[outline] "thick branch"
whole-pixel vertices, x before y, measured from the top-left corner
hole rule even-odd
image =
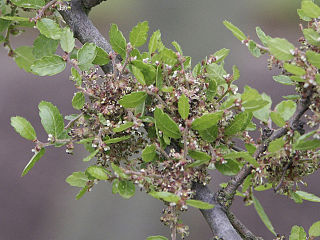
[[[97,6],[98,5],[104,1],[108,1],[106,0],[82,0],[82,2],[85,8],[89,10],[93,7]]]
[[[71,10],[65,10],[67,11],[61,10],[60,13],[65,21],[74,33],[75,37],[83,44],[90,42],[94,43],[103,49],[108,53],[112,51],[111,45],[107,41],[99,31],[88,18],[86,8],[83,3],[86,2],[87,4],[92,3],[92,4],[87,6],[93,6],[93,3],[94,2],[98,4],[98,1],[91,1],[71,0]],[[101,67],[106,74],[111,71],[111,65],[106,65]]]

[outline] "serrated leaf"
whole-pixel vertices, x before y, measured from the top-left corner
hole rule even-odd
[[[283,101],[276,105],[275,110],[283,119],[285,121],[289,120],[292,117],[296,110],[296,103],[291,100],[286,100],[288,101]]]
[[[108,177],[108,173],[104,167],[100,166],[94,166],[96,165],[92,166],[91,166],[87,168],[86,173],[90,174],[88,175],[94,177],[96,179],[102,180],[106,180],[110,177]]]
[[[81,86],[82,84],[82,78],[78,71],[73,67],[71,69],[72,80],[75,81],[77,86]]]
[[[217,91],[217,84],[215,80],[213,79],[208,79],[208,82],[209,84],[206,91],[206,95],[207,101],[212,101],[216,95]]]
[[[320,7],[316,4],[311,1],[302,1],[301,4],[301,8],[303,12],[307,17],[314,18],[318,18],[320,15]]]
[[[290,73],[291,73],[298,76],[302,76],[306,74],[306,71],[302,68],[298,66],[291,64],[287,63],[283,63],[285,64],[283,65],[284,69]]]
[[[117,138],[108,139],[104,141],[106,144],[112,144],[127,140],[131,138],[130,134],[129,136],[115,137]]]
[[[199,133],[200,137],[204,140],[208,142],[212,142],[217,138],[218,134],[218,126],[216,125],[214,126],[213,126],[209,128],[204,130],[200,130]]]
[[[179,196],[169,192],[156,192],[154,191],[149,193],[152,197],[163,200],[164,201],[168,202],[172,202],[177,203],[181,198]]]
[[[284,138],[278,138],[278,139],[271,141],[268,147],[268,151],[271,153],[274,153],[282,149],[285,143],[286,142],[282,139]]]
[[[218,64],[213,63],[206,66],[207,73],[209,78],[215,80],[217,83],[217,85],[223,84],[225,83],[224,76],[227,74],[222,65],[218,65]]]
[[[273,38],[269,40],[267,45],[268,45],[270,53],[278,59],[281,60],[286,61],[290,60],[294,57],[292,53],[293,53],[295,48],[288,40],[281,38]]]
[[[303,227],[295,225],[295,226],[292,227],[291,232],[289,239],[290,240],[306,240],[306,233],[304,229],[303,228]]]
[[[111,163],[111,166],[115,174],[119,177],[123,179],[127,179],[128,177],[119,166],[118,166],[113,163]]]
[[[309,44],[316,46],[320,46],[320,34],[314,30],[310,28],[306,28],[308,29],[304,29],[303,32],[305,38]]]
[[[194,77],[196,77],[200,74],[201,70],[201,64],[199,63],[195,65],[192,71],[193,78]]]
[[[62,34],[62,30],[59,26],[54,20],[47,18],[43,18],[40,20],[38,20],[36,25],[41,34],[47,37],[53,39],[58,40],[60,39]]]
[[[268,122],[269,118],[270,110],[272,103],[271,97],[264,93],[262,93],[261,96],[262,100],[269,102],[265,105],[265,106],[258,110],[254,111],[253,112],[253,116],[261,121],[266,122]]]
[[[288,100],[297,100],[301,98],[301,96],[299,95],[289,95],[285,96],[281,96],[284,98]]]
[[[255,158],[254,158],[247,152],[233,152],[229,153],[223,156],[226,159],[237,159],[241,158],[253,165],[254,167],[258,167],[260,166],[257,162]]]
[[[79,62],[79,67],[81,70],[86,71],[90,69],[93,66],[92,63],[95,59],[97,54],[96,45],[93,43],[85,43],[82,47],[82,48],[78,50],[77,54],[78,64]]]
[[[147,97],[147,93],[142,91],[140,92],[134,92],[130,94],[124,96],[118,101],[120,105],[121,105],[125,108],[134,108],[138,106],[139,105],[144,102]]]
[[[262,30],[260,27],[256,27],[256,33],[259,38],[264,45],[267,46],[268,42],[271,38],[271,37],[266,35]]]
[[[189,150],[188,155],[192,158],[196,160],[201,160],[209,162],[211,159],[211,158],[207,153],[199,151],[193,150]]]
[[[129,40],[133,47],[139,47],[143,45],[146,41],[148,36],[149,26],[147,21],[146,21],[138,23],[135,27],[134,26],[130,33]]]
[[[8,20],[11,21],[26,22],[30,22],[30,18],[15,16],[1,16],[0,19]]]
[[[239,79],[240,77],[240,72],[237,66],[235,65],[234,64],[232,68],[233,70],[233,81],[235,81]]]
[[[135,186],[131,181],[125,180],[121,180],[123,181],[119,181],[118,186],[119,193],[123,198],[128,199],[135,195]]]
[[[270,231],[271,232],[276,236],[276,233],[273,227],[271,222],[265,212],[262,206],[258,200],[258,199],[253,196],[252,197],[252,201],[253,199],[254,206],[259,216],[265,225]]]
[[[152,144],[153,145],[147,145],[144,150],[143,150],[141,155],[144,162],[148,162],[153,161],[156,155],[156,146]]]
[[[187,119],[189,114],[190,108],[189,100],[183,93],[179,99],[178,104],[178,111],[182,119],[185,120]]]
[[[179,52],[182,56],[183,54],[183,52],[181,47],[179,43],[175,41],[173,41],[172,44],[175,48],[177,52]]]
[[[119,192],[118,186],[119,184],[119,179],[114,179],[114,181],[112,183],[112,194],[115,194]]]
[[[78,92],[76,93],[75,93],[72,100],[72,104],[73,108],[78,110],[82,109],[83,105],[84,107],[85,101],[85,97],[83,93],[82,92]]]
[[[149,43],[148,47],[149,51],[149,54],[154,53],[158,48],[159,50],[159,42],[161,42],[161,34],[160,30],[158,30],[154,32],[151,37]]]
[[[16,63],[19,67],[23,69],[27,72],[32,72],[31,70],[31,66],[35,60],[34,56],[33,55],[33,47],[29,46],[23,46],[16,48],[14,51],[15,54],[14,59]]]
[[[223,113],[222,111],[216,111],[218,112],[205,114],[198,118],[193,121],[191,125],[191,128],[199,131],[207,129],[215,125],[217,125],[220,120],[221,120]]]
[[[81,190],[80,190],[76,196],[76,200],[78,200],[84,196],[84,195],[88,190],[88,186],[83,187]]]
[[[33,8],[37,9],[43,7],[45,5],[45,1],[43,0],[11,0],[11,2],[15,5],[19,7],[26,8]]]
[[[32,51],[35,58],[39,59],[45,56],[49,56],[54,54],[55,53],[58,46],[58,41],[50,38],[45,37],[44,35],[40,34],[35,40],[33,44],[33,51]]]
[[[193,207],[200,209],[210,209],[214,208],[214,205],[209,203],[198,200],[188,199],[187,201],[186,199],[186,204]]]
[[[164,113],[161,109],[157,108],[156,109],[154,112],[154,116],[156,123],[156,127],[160,130],[167,136],[172,138],[179,139],[181,136],[181,134],[178,126],[176,122],[172,120],[168,114]]]
[[[220,162],[215,163],[215,166],[218,171],[224,175],[228,176],[232,176],[237,174],[240,170],[240,166],[239,165],[235,160],[229,159],[228,159],[226,163],[218,163]]]
[[[257,58],[261,56],[261,53],[259,48],[257,47],[255,42],[251,40],[249,40],[248,44],[248,48],[251,53],[254,57],[258,57]]]
[[[246,35],[237,27],[230,22],[225,20],[224,22],[223,20],[223,24],[232,32],[235,37],[241,41],[243,41],[247,39]]]
[[[115,24],[111,24],[111,27],[109,33],[110,43],[112,47],[112,49],[116,52],[124,59],[126,58],[126,40],[123,35],[121,31],[118,30],[118,26]]]
[[[52,76],[61,72],[65,69],[66,65],[66,62],[60,56],[56,55],[51,55],[53,56],[48,56],[42,57],[42,58],[35,61],[31,66],[31,68],[32,72],[40,76]]]
[[[299,196],[304,200],[310,201],[313,202],[320,202],[320,197],[317,196],[313,194],[302,191],[296,191],[295,193]]]
[[[320,54],[313,51],[308,50],[306,53],[306,55],[308,62],[315,66],[315,67],[320,68]]]
[[[227,127],[226,127],[224,132],[225,136],[229,136],[234,135],[246,129],[252,118],[252,113],[248,112],[242,112],[238,114],[235,117]]]
[[[230,49],[222,48],[224,49],[221,49],[214,53],[213,55],[216,59],[215,63],[218,63],[224,60],[229,54],[230,53]]]
[[[37,161],[39,161],[39,159],[43,156],[45,152],[45,148],[42,148],[40,151],[35,153],[34,155],[25,167],[23,171],[21,176],[23,177],[24,176],[31,170]]]
[[[279,113],[275,112],[271,112],[270,115],[271,120],[272,120],[277,126],[282,127],[285,125],[285,121],[281,116]]]
[[[310,227],[308,232],[310,237],[319,237],[320,235],[320,221],[316,221],[318,222],[313,223],[311,227]]]
[[[66,182],[68,183],[72,186],[78,187],[82,187],[82,188],[86,186],[86,184],[89,180],[86,174],[82,172],[73,172],[72,175],[71,175],[66,178]]]
[[[75,39],[72,32],[69,27],[63,28],[60,40],[60,43],[61,47],[65,52],[70,53],[73,49],[75,46]]]
[[[158,235],[154,236],[150,236],[146,238],[148,239],[145,240],[168,240],[168,238]]]
[[[44,101],[41,101],[39,105],[38,104],[40,119],[41,117],[41,122],[47,134],[52,134],[54,137],[59,139],[60,135],[62,135],[64,131],[64,123],[63,118],[59,111],[57,107],[52,104],[52,103]]]
[[[161,50],[158,56],[159,56],[161,62],[170,66],[174,66],[178,62],[176,53],[172,50],[167,48],[163,48],[165,49]]]
[[[154,67],[150,64],[144,63],[143,61],[137,60],[133,60],[135,61],[131,61],[132,64],[140,70],[144,77],[144,80],[147,85],[150,85],[154,83],[156,79],[156,71]]]
[[[92,158],[94,158],[99,151],[99,149],[96,149],[96,150],[92,152],[86,157],[81,161],[85,162],[89,162]]]
[[[297,9],[297,14],[298,14],[300,19],[306,21],[310,21],[313,19],[307,16],[306,15],[303,11],[302,9]]]
[[[105,50],[97,46],[96,47],[96,56],[93,61],[92,63],[98,65],[102,66],[108,64],[110,60],[109,55]]]
[[[143,74],[140,70],[140,69],[134,66],[134,65],[130,66],[132,67],[132,72],[136,78],[139,83],[143,85],[147,84],[146,83],[144,79],[144,75]]]
[[[251,182],[253,175],[251,174],[247,176],[244,181],[242,185],[242,192],[245,193],[249,188],[252,183],[252,180]]]
[[[277,76],[273,76],[274,81],[275,81],[281,84],[286,85],[295,85],[295,84],[291,79],[291,78],[285,75],[279,75]]]
[[[132,127],[134,124],[133,122],[128,122],[126,123],[125,123],[117,127],[112,129],[113,132],[118,133],[116,132],[121,132],[127,130],[127,129]]]
[[[36,139],[36,133],[33,127],[29,121],[22,117],[17,116],[15,117],[11,117],[11,126],[14,127],[15,131],[21,135],[24,138],[28,140],[32,140],[32,141]]]

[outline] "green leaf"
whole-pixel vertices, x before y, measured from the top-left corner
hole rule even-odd
[[[248,44],[248,48],[251,53],[254,57],[258,57],[257,58],[261,56],[261,53],[259,48],[257,47],[255,42],[251,40],[249,40]]]
[[[225,84],[225,81],[224,76],[227,74],[222,65],[218,65],[218,64],[213,63],[206,66],[207,73],[209,78],[215,80],[217,83],[217,85],[224,84]]]
[[[252,118],[252,113],[248,112],[242,112],[238,114],[237,114],[233,120],[231,122],[225,129],[225,136],[229,136],[234,135],[246,129]]]
[[[290,119],[292,117],[296,110],[296,103],[291,100],[286,100],[288,101],[283,101],[280,103],[275,107],[275,111],[281,116],[284,121],[286,121]]]
[[[128,177],[119,166],[118,166],[113,163],[111,163],[111,166],[116,176],[117,176],[123,179],[127,179]]]
[[[320,235],[320,221],[316,221],[318,222],[313,223],[311,227],[310,226],[308,233],[309,231],[309,236],[312,237],[319,237]]]
[[[38,104],[40,119],[41,117],[41,122],[47,134],[52,134],[54,137],[59,139],[59,137],[63,134],[64,130],[64,123],[63,118],[59,111],[57,107],[52,104],[52,103],[44,101],[41,101],[39,105]]]
[[[240,171],[240,167],[238,163],[234,160],[230,159],[228,159],[226,163],[215,163],[215,167],[216,167],[218,171],[224,175],[229,176],[235,175]]]
[[[105,50],[97,46],[96,47],[96,56],[92,63],[98,65],[102,66],[108,64],[110,60],[109,55]]]
[[[320,38],[319,40],[320,36],[320,34],[314,30],[310,28],[306,28],[308,29],[304,29],[303,32],[305,38],[309,44],[316,46],[320,46],[320,40],[319,42]]]
[[[134,26],[130,34],[129,39],[133,47],[139,47],[143,45],[147,40],[149,28],[148,22],[146,21],[138,23],[135,27]]]
[[[232,70],[233,68],[233,81],[235,81],[239,79],[240,77],[240,72],[237,66],[235,65],[234,64]]]
[[[73,67],[71,69],[72,80],[75,81],[77,86],[81,86],[82,84],[82,78],[78,71]]]
[[[199,133],[199,134],[203,140],[207,141],[208,142],[212,142],[217,138],[218,134],[218,126],[216,125],[214,126],[213,126],[209,128],[204,130],[200,130]]]
[[[173,40],[172,44],[175,48],[177,52],[179,52],[182,56],[183,54],[183,52],[181,47],[178,42],[174,41]]]
[[[86,174],[82,172],[73,172],[72,175],[71,175],[66,178],[66,182],[70,184],[72,186],[78,187],[82,187],[82,188],[86,186],[86,185],[89,180]]]
[[[274,81],[275,81],[281,84],[286,85],[295,85],[295,84],[291,79],[291,78],[285,75],[279,75],[277,76],[273,76]]]
[[[285,96],[281,96],[284,98],[288,100],[297,100],[301,98],[301,96],[299,95],[289,95]]]
[[[84,107],[85,101],[85,97],[83,93],[82,92],[78,92],[76,93],[75,93],[72,100],[72,104],[73,108],[78,110],[82,109],[83,105]]]
[[[140,70],[140,69],[134,66],[134,65],[130,66],[132,67],[132,72],[136,78],[139,83],[143,85],[147,84],[146,83],[144,79],[144,75],[143,74]]]
[[[30,18],[15,16],[1,16],[0,19],[8,20],[11,21],[26,22],[30,22]]]
[[[61,37],[62,33],[63,33],[61,28],[59,26],[54,20],[46,18],[42,18],[41,20],[38,20],[36,25],[41,34],[47,37],[52,39],[59,40]]]
[[[252,183],[252,179],[253,175],[251,174],[247,176],[244,181],[242,185],[242,192],[245,193],[249,188]]]
[[[140,92],[134,92],[130,94],[124,96],[118,101],[120,105],[121,105],[125,108],[134,108],[138,106],[139,105],[144,102],[147,97],[147,93],[142,91]]]
[[[176,53],[172,50],[167,48],[165,48],[161,51],[160,51],[159,55],[157,56],[159,56],[161,61],[165,64],[169,65],[170,66],[174,66],[178,62]]]
[[[253,196],[252,197],[252,201],[253,199],[254,206],[259,216],[265,225],[270,231],[271,232],[276,236],[276,233],[273,227],[271,222],[265,212],[262,206],[258,200],[258,199]]]
[[[262,93],[261,96],[262,100],[269,102],[262,108],[253,112],[253,116],[261,121],[266,122],[264,123],[268,122],[269,118],[270,110],[272,103],[271,97],[264,93]]]
[[[28,140],[32,140],[32,141],[36,139],[36,133],[33,127],[29,121],[22,117],[17,116],[15,117],[11,117],[11,126],[14,127],[15,131],[21,135],[24,138]]]
[[[45,1],[43,0],[11,0],[12,3],[19,7],[26,8],[33,8],[37,9],[43,7],[45,5]]]
[[[304,229],[302,229],[304,228],[296,225],[292,227],[291,232],[289,239],[290,240],[306,240],[306,233]]]
[[[285,39],[281,38],[273,38],[268,41],[268,45],[270,53],[278,59],[281,60],[286,61],[290,60],[294,57],[293,54],[295,47],[290,42]]]
[[[65,69],[66,66],[66,62],[60,56],[56,55],[51,55],[53,56],[48,56],[42,57],[42,58],[35,61],[31,66],[31,71],[40,76],[52,76],[61,72]]]
[[[161,34],[160,30],[156,30],[158,31],[155,31],[152,35],[150,39],[148,48],[149,50],[149,54],[154,53],[158,48],[159,50],[159,46],[161,41]]]
[[[320,54],[313,51],[308,50],[306,53],[306,55],[308,62],[315,66],[315,67],[320,68]]]
[[[303,12],[307,17],[314,18],[318,18],[320,15],[320,7],[311,1],[302,1],[301,4],[301,8]]]
[[[156,87],[160,90],[162,89],[163,85],[163,80],[162,69],[160,65],[158,65],[156,71]]]
[[[253,189],[256,191],[263,191],[268,190],[272,188],[272,184],[270,183],[262,185],[258,186],[257,186]]]
[[[163,200],[164,201],[168,202],[172,202],[177,203],[181,198],[178,196],[172,193],[168,192],[156,192],[154,191],[149,193],[152,197]]]
[[[121,31],[118,30],[118,26],[115,24],[111,24],[111,27],[109,33],[110,43],[112,47],[112,49],[116,52],[124,59],[126,58],[126,41]]]
[[[295,193],[303,199],[308,201],[315,202],[320,202],[320,197],[317,196],[313,194],[302,191],[296,191]]]
[[[278,139],[271,141],[268,147],[268,151],[271,153],[274,153],[282,149],[285,143],[286,142],[282,139],[284,138],[278,138]]]
[[[257,90],[252,88],[248,86],[246,86],[245,85],[243,94],[241,95],[242,105],[245,109],[247,111],[256,111],[266,106],[270,101],[268,97],[266,96],[262,97]],[[266,100],[263,99],[265,98]]]
[[[24,169],[21,176],[23,177],[24,176],[30,171],[38,160],[43,156],[45,152],[45,148],[43,148],[39,151],[37,153],[36,151],[34,155],[28,163]]]
[[[75,45],[75,39],[72,32],[69,27],[63,28],[60,40],[60,44],[62,49],[66,52],[69,53],[74,49]]]
[[[207,154],[204,152],[193,150],[189,150],[188,155],[192,158],[196,160],[200,160],[208,162],[211,160],[211,157]]]
[[[188,199],[187,201],[186,199],[186,204],[193,207],[200,209],[210,209],[214,208],[214,205],[209,203],[198,200],[196,200]]]
[[[160,130],[167,136],[172,138],[179,139],[181,136],[181,134],[178,126],[176,122],[172,120],[168,114],[164,113],[161,109],[157,108],[156,109],[154,112],[154,116],[156,123],[156,127]]]
[[[285,121],[281,116],[279,113],[275,112],[271,112],[270,115],[271,120],[272,120],[277,126],[282,127],[285,125]]]
[[[149,162],[153,161],[156,156],[156,147],[153,143],[152,145],[147,145],[143,151],[142,150],[142,155],[141,155],[144,162]]]
[[[86,173],[90,176],[94,177],[96,179],[102,180],[106,180],[110,177],[108,177],[108,173],[105,168],[101,166],[97,166],[93,165],[93,166],[88,167],[86,171]]]
[[[127,130],[127,129],[132,127],[134,124],[133,122],[129,122],[125,123],[117,127],[112,129],[112,131],[116,133],[121,132]]]
[[[230,49],[222,48],[224,49],[221,49],[213,54],[213,55],[216,59],[215,63],[218,63],[224,60],[229,54],[230,53]],[[200,66],[201,68],[201,65]]]
[[[90,155],[89,155],[83,159],[83,162],[88,162],[93,158],[94,158],[99,151],[99,149],[96,149],[96,150],[90,153]]]
[[[201,70],[201,64],[199,63],[195,65],[192,71],[193,78],[194,76],[195,78],[200,74]]]
[[[237,27],[230,22],[225,20],[224,22],[223,20],[223,24],[232,32],[235,37],[241,41],[243,41],[247,39],[246,35]]]
[[[145,63],[139,60],[138,60],[131,61],[131,63],[140,70],[144,77],[144,81],[145,81],[147,85],[150,85],[154,83],[156,79],[156,71],[154,67],[150,64]]]
[[[119,192],[118,186],[119,184],[119,179],[114,179],[114,181],[112,183],[112,194],[120,193]]]
[[[298,76],[302,76],[306,74],[306,71],[302,68],[298,66],[291,64],[287,63],[283,63],[285,64],[283,65],[284,69],[290,73],[291,73]]]
[[[96,45],[93,43],[85,43],[82,47],[82,48],[78,50],[77,57],[79,64],[79,68],[84,71],[86,71],[90,69],[93,66],[92,63],[95,59],[97,54]]]
[[[14,51],[15,54],[14,59],[16,63],[19,67],[23,69],[27,72],[32,72],[31,70],[31,66],[35,60],[34,56],[33,55],[33,47],[27,46],[23,46],[16,48]]]
[[[131,181],[125,180],[121,180],[123,181],[119,181],[118,186],[119,193],[123,198],[128,199],[135,195],[135,186]]]
[[[232,152],[230,153],[229,153],[223,156],[225,160],[226,159],[237,159],[241,158],[253,165],[254,167],[258,167],[260,166],[257,162],[255,158],[254,158],[247,152]]]
[[[58,45],[58,41],[50,38],[45,37],[44,35],[40,34],[35,40],[33,44],[33,51],[32,51],[35,58],[39,59],[45,56],[49,56],[54,54],[56,52]]]
[[[179,99],[178,104],[178,111],[182,119],[186,120],[188,117],[190,109],[189,99],[188,99],[183,93]]]
[[[214,113],[209,113],[205,114],[198,118],[193,121],[191,125],[191,128],[199,131],[207,129],[215,125],[217,125],[220,120],[221,120],[223,113],[222,111],[218,111]]]
[[[158,235],[156,236],[151,236],[147,237],[147,239],[145,240],[168,240],[168,238]]]
[[[76,196],[76,200],[78,200],[83,197],[83,196],[88,190],[88,186],[83,187],[81,190],[80,190]]]
[[[112,144],[127,140],[131,138],[130,134],[129,136],[115,137],[117,138],[108,139],[104,141],[106,144]]]
[[[302,9],[297,9],[297,14],[298,14],[300,19],[306,21],[310,21],[313,19],[307,16],[306,15],[303,11]]]
[[[272,39],[272,38],[264,33],[260,27],[256,27],[256,33],[259,38],[264,45],[267,46],[269,40]]]

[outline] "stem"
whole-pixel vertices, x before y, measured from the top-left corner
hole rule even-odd
[[[65,129],[67,129],[76,121],[84,114],[82,113],[80,113],[77,117],[70,121],[69,122],[65,127]]]
[[[186,124],[185,125],[183,137],[184,145],[184,154],[183,158],[185,162],[187,158],[187,151],[188,153],[187,146],[187,140],[188,128]]]
[[[35,22],[40,19],[41,19],[47,9],[51,7],[55,4],[56,4],[58,0],[52,0],[49,2],[44,6],[40,9],[35,17],[30,20],[34,22]]]

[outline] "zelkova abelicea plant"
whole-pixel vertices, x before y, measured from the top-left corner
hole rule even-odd
[[[140,52],[138,48],[147,43],[149,29],[148,22],[137,23],[127,41],[114,23],[110,26],[109,43],[100,35],[86,16],[90,9],[103,1],[70,1],[19,0],[5,1],[1,0],[0,30],[5,34],[0,38],[19,67],[30,73],[42,76],[51,76],[62,72],[68,63],[72,66],[70,79],[74,81],[77,90],[72,99],[72,106],[79,112],[63,117],[52,103],[43,100],[38,106],[41,122],[48,135],[48,141],[44,142],[37,138],[34,128],[24,117],[11,117],[11,124],[21,136],[35,143],[34,155],[23,171],[23,177],[44,154],[47,146],[65,147],[67,153],[73,153],[74,145],[84,145],[89,155],[82,160],[89,163],[86,170],[72,173],[66,180],[70,185],[82,188],[76,198],[80,198],[102,180],[112,184],[112,192],[128,199],[134,195],[136,187],[144,190],[147,194],[164,202],[165,207],[161,221],[171,229],[171,238],[176,239],[178,234],[183,238],[188,235],[188,227],[182,223],[178,216],[190,206],[201,209],[214,234],[220,239],[258,239],[235,218],[229,209],[235,195],[242,197],[247,205],[253,204],[262,220],[272,233],[276,232],[258,200],[254,196],[254,191],[261,191],[273,188],[277,193],[286,195],[299,204],[304,200],[320,202],[320,197],[301,191],[299,183],[303,183],[304,177],[315,172],[319,167],[320,132],[319,128],[320,114],[320,26],[318,20],[320,16],[320,8],[311,1],[303,1],[298,13],[301,19],[307,22],[301,29],[304,35],[299,40],[300,47],[296,47],[283,38],[272,38],[257,27],[257,34],[263,45],[252,41],[240,30],[228,21],[223,23],[257,58],[262,54],[270,54],[269,67],[278,66],[283,73],[273,79],[282,84],[295,86],[297,94],[288,96],[271,111],[272,101],[268,95],[246,86],[240,95],[234,82],[240,78],[239,69],[235,65],[231,74],[224,71],[224,60],[229,53],[229,49],[221,49],[191,68],[191,57],[185,56],[177,42],[173,42],[174,50],[168,48],[162,43],[160,30],[155,31],[149,39],[147,52]],[[32,26],[40,31],[32,46],[21,46],[14,49],[10,43],[10,36],[21,32],[20,28]],[[211,194],[206,187],[214,170],[228,176],[234,176],[229,183],[221,183],[221,189],[215,194]],[[302,227],[294,226],[289,239],[307,239]],[[222,225],[211,223],[217,220],[211,218],[213,211],[219,211],[228,221]],[[316,222],[309,230],[309,240],[320,235],[320,222]],[[306,133],[301,119],[308,109],[307,122],[311,130]],[[33,18],[22,17],[25,12],[36,12]],[[75,36],[84,44],[80,47],[75,45]],[[148,240],[167,239],[161,236],[151,236]],[[59,44],[64,53],[61,57],[56,52]],[[90,26],[88,33],[84,32],[81,24]],[[254,139],[249,132],[258,132],[259,138]],[[234,142],[235,138],[239,142],[245,149],[240,148]],[[104,74],[99,73],[98,66],[103,69]],[[230,224],[234,231],[226,231]]]

